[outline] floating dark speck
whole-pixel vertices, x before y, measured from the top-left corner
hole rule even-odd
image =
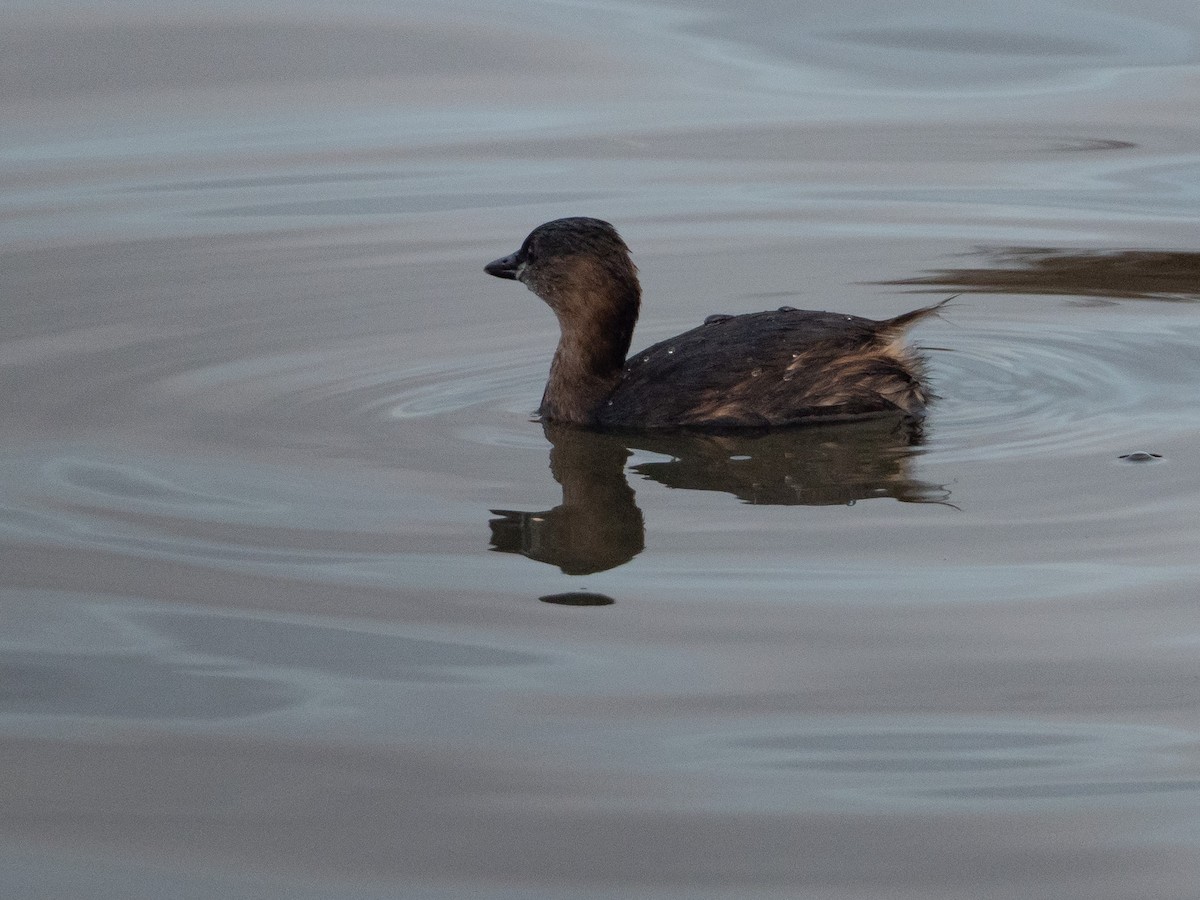
[[[1136,451],[1130,453],[1121,455],[1118,459],[1133,463],[1144,463],[1153,462],[1162,459],[1161,454],[1144,451]]]
[[[540,602],[569,606],[607,606],[616,603],[613,599],[605,595],[583,591],[578,591],[544,596],[539,598]]]

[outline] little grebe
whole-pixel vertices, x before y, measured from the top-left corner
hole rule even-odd
[[[880,321],[855,316],[790,308],[739,315],[713,315],[702,325],[626,358],[640,306],[640,284],[626,244],[611,224],[594,218],[574,217],[547,222],[532,231],[517,252],[489,263],[484,270],[493,276],[521,281],[551,307],[559,320],[561,335],[538,414],[545,420],[601,428],[624,429],[777,427],[889,412],[918,418],[933,395],[923,381],[922,358],[903,341],[907,327],[938,310],[934,305]]]

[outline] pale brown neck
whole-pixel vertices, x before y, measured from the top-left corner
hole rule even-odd
[[[593,421],[596,413],[620,380],[624,362],[623,351],[619,359],[610,351],[606,352],[594,342],[588,341],[577,333],[563,335],[555,353],[539,413],[547,420],[585,425]]]
[[[596,413],[620,380],[640,305],[640,292],[635,269],[626,255],[602,259],[580,256],[559,266],[552,277],[544,277],[535,287],[557,316],[561,334],[539,413],[548,420],[587,425],[594,422]]]

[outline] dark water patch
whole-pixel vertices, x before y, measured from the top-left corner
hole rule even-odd
[[[395,900],[395,886],[371,886],[344,882],[333,886],[329,881],[310,878],[303,883],[287,877],[276,881],[253,871],[179,870],[171,868],[162,861],[149,862],[134,856],[119,858],[115,855],[90,854],[87,858],[57,856],[51,851],[17,847],[16,841],[0,851],[0,867],[6,874],[8,884],[37,885],[44,896],[59,898],[150,900],[217,897],[262,900],[328,900],[332,892],[342,900]],[[492,900],[563,900],[561,894],[499,891],[491,892]],[[452,900],[449,896],[431,887],[428,893],[413,892],[411,896],[429,900]]]
[[[601,199],[600,194],[540,193],[518,193],[454,194],[442,195],[418,193],[388,196],[354,197],[248,205],[197,211],[191,215],[210,217],[312,216],[389,216],[483,208],[495,208],[555,203],[592,202]]]
[[[855,184],[850,163],[872,163],[881,166],[905,163],[918,167],[929,159],[932,130],[928,123],[889,122],[886,129],[860,121],[744,122],[733,127],[705,122],[667,127],[642,127],[624,132],[621,140],[597,140],[594,135],[562,134],[551,139],[498,134],[491,148],[503,159],[525,163],[542,160],[619,161],[626,167],[635,162],[724,163],[741,173],[742,183],[721,197],[729,204],[751,192],[759,205],[769,199],[765,192],[829,190],[834,184],[813,174],[831,171]],[[1063,126],[1019,129],[989,123],[943,122],[936,128],[937,165],[993,166],[1073,152],[1082,154],[1142,148],[1147,154],[1180,140],[1163,134],[1149,146],[1129,138],[1063,134]],[[1184,141],[1178,156],[1148,156],[1126,161],[1120,171],[1156,170],[1184,165],[1191,148]],[[417,157],[432,166],[449,155],[462,164],[463,149],[449,144],[421,149]],[[685,208],[673,207],[651,211],[655,223],[689,221],[697,212]],[[901,183],[872,184],[873,188],[891,192],[906,187]],[[723,182],[704,183],[707,197],[724,188]],[[767,291],[746,296],[796,296],[789,292]],[[708,168],[697,168],[689,180],[703,181]],[[1090,174],[1081,159],[1074,180]],[[935,193],[944,197],[951,185],[935,188]],[[1005,194],[1011,201],[1015,187],[1006,185]]]
[[[1042,186],[1033,181],[1007,187],[967,185],[932,186],[922,185],[884,187],[834,183],[818,188],[807,186],[791,195],[792,204],[820,208],[830,203],[877,204],[926,210],[924,215],[963,238],[986,233],[997,234],[996,226],[984,222],[1028,217],[1032,222],[1059,219],[1065,209],[1072,209],[1077,220],[1095,223],[1081,235],[1052,228],[1042,232],[1030,224],[1017,230],[1022,238],[1040,233],[1053,236],[1029,239],[1029,245],[1055,243],[1060,238],[1085,241],[1131,218],[1175,224],[1186,228],[1199,197],[1200,162],[1194,154],[1165,157],[1098,157],[1086,163],[1081,157],[1074,184]],[[886,232],[897,237],[916,234],[911,225]],[[1039,149],[1048,155],[1055,151],[1039,138]],[[784,204],[778,205],[781,219],[788,215]],[[930,230],[931,237],[944,233]]]
[[[364,555],[337,542],[339,546],[310,547],[272,545],[255,537],[246,526],[230,525],[219,534],[199,538],[195,532],[215,529],[198,529],[190,519],[153,520],[101,510],[64,507],[49,507],[41,512],[0,509],[0,523],[9,529],[15,542],[41,543],[47,541],[78,547],[89,547],[151,560],[191,561],[225,568],[266,571],[288,569],[295,574],[324,572],[331,576],[342,567],[364,562]],[[149,531],[147,525],[160,526]]]
[[[386,574],[429,565],[446,542],[436,527],[413,529],[403,515],[410,504],[428,502],[420,492],[409,496],[380,490],[352,479],[346,481],[287,466],[232,465],[228,457],[125,453],[93,447],[72,447],[64,457],[54,458],[55,448],[42,447],[39,455],[51,457],[42,464],[33,456],[10,461],[10,471],[22,470],[23,490],[0,500],[0,526],[12,542],[26,546],[49,545],[138,558],[150,566],[154,561],[197,564],[228,572],[239,571],[330,580],[387,578]]]
[[[1092,740],[1088,736],[1066,733],[1046,733],[1011,731],[940,731],[931,729],[919,731],[895,731],[877,732],[850,730],[835,732],[771,736],[747,740],[744,745],[751,748],[774,749],[796,752],[916,753],[921,754],[1040,749],[1074,745]]]
[[[1166,794],[1191,794],[1200,792],[1200,780],[1180,779],[1176,780],[1121,782],[1100,781],[1076,784],[1041,784],[990,786],[933,790],[926,792],[928,796],[950,799],[991,800],[1045,800],[1114,798],[1132,796]]]
[[[1053,145],[1051,149],[1058,152],[1083,152],[1114,151],[1136,149],[1140,144],[1131,141],[1116,139],[1094,138],[1071,138],[1064,139]]]
[[[820,38],[884,49],[912,50],[929,53],[978,54],[990,56],[1107,58],[1113,54],[1113,46],[1067,36],[1010,30],[942,27],[938,28],[906,28],[900,29],[866,28],[818,34]]]
[[[8,649],[0,653],[0,714],[21,714],[61,717],[99,717],[139,720],[183,719],[218,720],[271,713],[296,705],[303,700],[303,693],[281,681],[212,661],[179,663],[142,655],[37,652]]]
[[[496,747],[474,751],[423,746],[417,741],[371,751],[351,745],[197,737],[190,740],[5,741],[0,787],[11,796],[0,831],[44,846],[65,843],[152,860],[168,872],[173,864],[227,878],[239,872],[282,872],[307,886],[322,877],[337,888],[329,893],[357,899],[361,884],[386,881],[395,896],[443,898],[483,893],[489,897],[523,896],[592,899],[616,896],[714,899],[732,896],[792,897],[852,888],[855,894],[894,897],[898,883],[923,895],[975,896],[1000,879],[1013,896],[1120,897],[1103,886],[1162,872],[1162,851],[1123,840],[1119,825],[1057,817],[1043,820],[947,815],[880,815],[874,811],[809,809],[793,803],[784,809],[680,807],[684,793],[701,795],[706,785],[688,782],[676,787],[643,777],[584,781],[578,773],[526,755],[501,766]],[[991,877],[982,880],[977,869],[985,863]],[[518,883],[522,893],[504,893]]]
[[[250,501],[244,494],[200,491],[172,481],[144,468],[98,460],[63,458],[46,462],[42,471],[52,491],[64,493],[76,501],[86,498],[93,502],[108,505],[150,507],[167,510],[185,511],[193,515],[204,511],[243,510],[262,507]]]
[[[151,193],[183,191],[234,190],[286,187],[308,187],[327,184],[352,184],[402,180],[413,177],[412,173],[397,171],[374,172],[316,172],[292,175],[269,175],[177,181],[155,184],[134,185],[121,190],[136,193]]]
[[[402,681],[444,680],[458,670],[546,664],[548,656],[462,642],[421,639],[383,631],[212,614],[183,614],[148,612],[136,614],[135,618],[161,634],[176,650],[202,654],[256,667],[312,670],[339,677]]]
[[[1193,302],[1200,300],[1200,253],[1189,251],[1143,250],[1084,250],[1029,247],[980,248],[975,253],[988,259],[991,264],[984,268],[973,267],[945,268],[924,276],[881,282],[885,284],[959,290],[965,292],[1030,294]]]
[[[64,597],[74,614],[67,614],[49,596],[21,597],[22,607],[8,616],[17,628],[7,630],[8,646],[0,651],[0,713],[73,719],[97,717],[138,720],[227,720],[278,712],[305,704],[336,679],[348,690],[385,682],[447,686],[491,678],[501,669],[547,664],[551,656],[469,641],[416,637],[385,628],[354,627],[339,621],[307,622],[206,611],[153,610],[126,600],[109,604],[84,595],[75,602]],[[72,643],[82,649],[62,649]]]
[[[1097,734],[982,729],[971,731],[932,728],[873,731],[855,728],[841,730],[769,735],[738,741],[735,745],[745,750],[745,761],[751,765],[810,773],[842,774],[849,778],[886,774],[911,777],[919,782],[938,775],[950,777],[1058,768],[1091,764],[1099,750]],[[896,783],[894,789],[913,790],[913,784]]]
[[[492,21],[486,27],[411,17],[399,22],[382,19],[359,23],[348,21],[193,21],[149,20],[99,21],[88,24],[11,21],[0,35],[0,69],[9,99],[54,99],[76,95],[186,88],[400,79],[461,74],[467,60],[475,75],[512,76],[535,69],[546,75],[573,73],[596,67],[597,60],[587,47],[523,33],[521,29]]]
[[[75,457],[52,459],[39,467],[40,478],[29,482],[22,496],[0,504],[0,518],[15,538],[32,542],[53,541],[75,546],[101,547],[149,558],[190,558],[220,565],[321,568],[363,559],[365,554],[380,551],[379,542],[364,544],[360,537],[349,533],[344,541],[307,521],[308,528],[285,527],[281,523],[292,519],[295,503],[256,479],[250,471],[236,473],[211,462],[182,466],[179,459],[117,464],[106,460]],[[311,531],[308,541],[297,538]]]
[[[945,757],[932,759],[906,758],[811,759],[800,761],[786,761],[776,764],[781,768],[817,772],[857,774],[945,774],[988,771],[1001,771],[1011,769],[1042,769],[1065,765],[1062,761],[1050,758],[1011,759]]]
[[[1127,795],[1194,791],[1196,780],[1178,775],[1180,759],[1174,749],[1191,741],[1186,733],[1102,724],[1047,727],[1045,723],[979,721],[977,728],[943,720],[873,723],[868,718],[839,727],[813,720],[809,730],[794,730],[737,739],[723,745],[711,743],[699,751],[709,764],[740,769],[778,771],[796,779],[797,790],[832,792],[873,806],[945,800],[972,801],[981,809],[988,801],[1079,800],[1112,798]],[[1114,772],[1137,773],[1136,778],[1111,777]]]
[[[1028,4],[991,8],[984,5],[908,8],[854,15],[835,7],[815,8],[809,16],[784,16],[767,0],[733,15],[724,10],[709,20],[687,25],[689,30],[743,45],[745,55],[766,54],[781,70],[796,67],[840,74],[829,80],[841,88],[866,81],[895,93],[913,87],[950,97],[983,87],[998,90],[1029,84],[1054,85],[1085,83],[1096,72],[1112,68],[1161,65],[1166,59],[1182,65],[1196,58],[1188,23],[1169,24],[1158,17]]]

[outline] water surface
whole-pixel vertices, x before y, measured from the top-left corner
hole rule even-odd
[[[0,723],[4,897],[970,897],[1191,898],[1200,884],[1198,759],[1200,466],[1200,162],[1196,90],[1200,17],[1179,4],[966,4],[595,3],[203,4],[181,10],[148,0],[110,8],[79,1],[9,4],[0,33],[0,287],[3,305],[0,488]],[[885,317],[954,293],[959,299],[918,331],[940,399],[919,433],[884,422],[739,438],[621,438],[558,433],[532,421],[557,332],[551,315],[530,293],[481,272],[545,219],[583,213],[613,220],[633,248],[647,294],[635,349],[721,313],[790,305]]]

